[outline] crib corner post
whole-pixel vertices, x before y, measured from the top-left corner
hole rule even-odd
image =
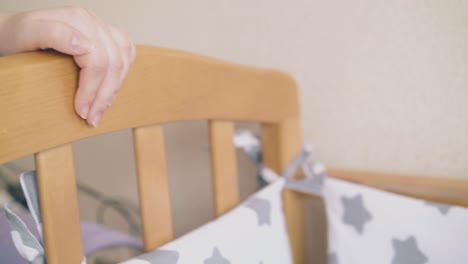
[[[262,124],[261,134],[262,138],[262,156],[264,164],[278,173],[282,172],[294,158],[300,150],[302,146],[302,135],[299,117],[276,123]],[[289,190],[285,190],[283,194],[283,200],[289,238],[294,263],[299,264],[307,263],[305,216],[304,197],[299,193]]]

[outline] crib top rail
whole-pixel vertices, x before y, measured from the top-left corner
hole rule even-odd
[[[98,128],[90,128],[74,113],[73,102],[78,76],[77,67],[71,58],[54,52],[33,52],[0,58],[0,78],[1,82],[0,97],[0,164],[4,163],[28,154],[35,153],[56,146],[88,137],[113,131],[129,128],[175,121],[192,120],[249,120],[263,122],[276,122],[299,116],[298,98],[294,81],[288,75],[272,70],[263,70],[232,64],[209,58],[178,51],[152,47],[138,46],[137,51],[137,58],[122,87],[116,102],[106,113]]]
[[[353,182],[370,186],[387,191],[435,202],[461,206],[468,207],[468,180],[446,177],[435,177],[397,174],[352,170],[347,170],[332,168],[327,173],[331,176]]]
[[[146,250],[151,250],[173,239],[164,144],[164,133],[160,125],[167,122],[191,120],[208,120],[210,135],[215,210],[218,216],[239,203],[235,153],[232,141],[235,119],[261,122],[262,150],[264,164],[277,172],[283,171],[302,146],[299,99],[294,81],[287,75],[276,71],[250,68],[183,52],[152,47],[138,46],[137,59],[121,89],[119,97],[111,108],[107,110],[98,128],[90,127],[74,113],[73,101],[78,78],[78,69],[71,58],[54,52],[34,52],[0,58],[0,165],[28,154],[35,154],[38,183],[48,263],[80,263],[82,256],[82,248],[72,149],[70,143],[84,138],[119,130],[132,128],[135,151],[143,234]],[[451,179],[419,178],[330,169],[328,173],[332,176],[403,194],[436,201],[468,206],[468,185],[466,181]],[[293,191],[286,190],[283,195],[285,212],[290,240],[295,263],[306,263],[304,196]]]
[[[104,116],[97,128],[90,127],[75,114],[73,104],[79,70],[70,57],[53,52],[33,52],[0,58],[0,164],[4,163],[29,154],[35,154],[35,159],[43,224],[43,230],[48,264],[80,263],[83,256],[72,148],[71,143],[80,139],[123,129],[132,128],[136,161],[142,229],[145,250],[149,251],[169,241],[173,238],[163,130],[161,123],[190,120],[207,120],[209,124],[215,211],[219,216],[239,203],[235,150],[232,139],[235,120],[257,121],[262,124],[263,155],[265,163],[278,172],[282,171],[301,147],[301,136],[298,95],[294,81],[288,75],[275,71],[250,68],[183,52],[159,48],[139,46],[137,50],[137,58],[121,88],[118,98]],[[296,263],[305,263],[304,215],[299,196],[291,192],[285,192],[284,201],[292,250]]]

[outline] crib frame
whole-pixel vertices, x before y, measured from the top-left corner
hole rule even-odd
[[[167,49],[139,46],[137,50],[137,59],[122,87],[118,99],[106,113],[99,127],[91,128],[74,113],[73,102],[79,70],[71,58],[54,52],[34,52],[0,58],[0,165],[29,154],[34,154],[38,179],[45,245],[49,264],[80,263],[83,255],[76,187],[71,143],[81,139],[132,127],[136,161],[143,236],[145,250],[150,251],[172,240],[173,236],[162,124],[176,121],[209,120],[215,212],[219,216],[237,205],[239,201],[235,150],[232,142],[234,121],[255,121],[261,123],[262,150],[265,164],[278,172],[284,170],[302,146],[299,99],[295,82],[286,74],[272,70],[257,69],[228,63],[205,57]],[[331,169],[329,175],[408,195],[436,201],[468,206],[468,182],[463,180],[387,175]],[[305,228],[304,195],[287,190],[283,194],[285,211],[294,263],[307,263]]]

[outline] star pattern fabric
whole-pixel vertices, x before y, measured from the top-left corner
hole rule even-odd
[[[323,194],[327,216],[328,236],[328,264],[335,264],[335,262],[350,264],[372,264],[376,263],[409,264],[468,263],[468,253],[466,249],[468,242],[468,230],[465,225],[468,221],[468,209],[454,205],[448,206],[430,203],[420,199],[416,199],[329,177],[324,180]]]
[[[342,197],[342,203],[344,208],[343,221],[344,223],[353,227],[359,234],[363,234],[365,224],[370,221],[372,217],[370,213],[364,205],[363,199],[361,193],[351,198]]]
[[[166,260],[169,256],[178,257],[176,264],[191,264],[195,263],[206,264],[248,263],[257,264],[293,264],[284,215],[282,199],[282,193],[285,183],[285,179],[280,179],[257,192],[240,205],[212,221],[165,245],[153,252],[164,250],[165,254],[144,254],[123,264],[148,264],[173,263]]]
[[[158,259],[159,262],[160,260],[160,263],[169,264],[177,264],[178,262],[179,257],[179,253],[171,250],[158,249],[156,250],[148,253],[138,257],[136,261],[141,261],[142,264],[145,263],[151,263],[152,258],[153,259]],[[130,262],[131,263],[125,262],[125,264],[136,264],[141,262],[134,262],[136,263]]]
[[[20,218],[6,205],[4,206],[6,217],[11,228],[11,236],[15,246],[22,257],[27,261],[32,264],[43,264],[46,262],[45,253],[43,246]]]
[[[213,250],[212,256],[204,261],[204,264],[230,264],[230,262],[220,253],[219,249],[215,247]]]
[[[438,203],[426,202],[426,205],[429,206],[433,207],[439,211],[442,215],[447,215],[451,207],[450,205]]]
[[[271,208],[270,202],[268,200],[259,198],[253,198],[246,203],[246,207],[251,209],[255,212],[259,226],[266,225],[270,225],[271,223],[271,218],[270,214]]]
[[[392,243],[394,251],[394,257],[391,264],[424,264],[428,262],[428,258],[424,255],[418,247],[416,240],[413,236],[411,236],[405,240],[393,239]]]
[[[328,254],[328,260],[327,264],[339,264],[339,262],[338,257],[336,253],[332,253]]]

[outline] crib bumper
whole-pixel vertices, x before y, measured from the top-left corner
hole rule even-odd
[[[278,263],[287,264],[292,262],[282,204],[281,192],[284,185],[284,180],[279,180],[253,195],[240,205],[224,215],[177,239],[156,250],[124,262],[122,264],[154,264],[163,263],[167,264],[202,263],[210,264],[239,263]]]

